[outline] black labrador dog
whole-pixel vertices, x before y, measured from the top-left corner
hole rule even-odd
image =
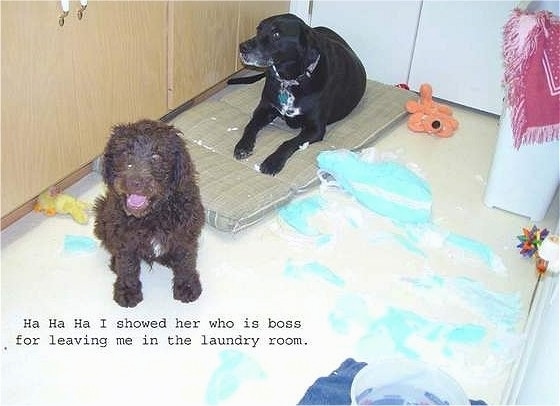
[[[364,93],[366,85],[366,74],[362,63],[347,43],[336,32],[324,27],[312,28],[294,14],[283,14],[265,19],[258,25],[256,36],[240,44],[240,57],[243,64],[266,69],[264,75],[266,79],[261,99],[244,131],[243,136],[235,146],[234,155],[236,159],[246,159],[253,151],[258,131],[278,117],[282,117],[291,128],[301,128],[300,133],[295,137],[281,144],[278,149],[264,160],[260,165],[260,173],[274,175],[280,172],[291,155],[300,148],[323,139],[327,125],[346,117],[360,101]]]

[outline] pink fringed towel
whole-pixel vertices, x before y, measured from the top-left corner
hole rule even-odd
[[[512,126],[514,138],[514,145],[517,149],[523,145],[553,141],[559,139],[560,125],[560,24],[558,17],[547,11],[542,11],[535,13],[530,13],[515,9],[504,28],[504,42],[503,47],[505,67],[505,83],[507,91],[507,99],[512,112]]]

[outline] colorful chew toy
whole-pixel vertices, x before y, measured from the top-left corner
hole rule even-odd
[[[453,113],[451,108],[445,105],[433,101],[432,96],[432,87],[428,84],[422,84],[420,88],[419,100],[415,101],[411,100],[406,102],[405,107],[408,112],[411,113],[407,124],[409,129],[415,132],[431,134],[441,137],[450,137],[458,127],[458,121],[452,115]]]

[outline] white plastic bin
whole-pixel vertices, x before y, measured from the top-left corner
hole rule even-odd
[[[501,117],[498,138],[495,153],[486,188],[484,201],[487,206],[499,208],[517,214],[528,217],[533,221],[539,221],[543,219],[554,197],[560,181],[559,146],[558,141],[532,145],[522,145],[519,149],[515,149],[511,123],[511,114],[509,108],[504,108],[504,112]]]

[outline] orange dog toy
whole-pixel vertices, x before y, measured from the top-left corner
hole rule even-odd
[[[450,137],[458,127],[458,121],[452,117],[452,110],[450,107],[434,102],[432,98],[432,87],[428,84],[422,84],[420,88],[420,96],[418,101],[407,101],[405,105],[406,109],[411,115],[408,120],[407,124],[409,129],[415,132],[421,132],[436,135],[440,137]]]

